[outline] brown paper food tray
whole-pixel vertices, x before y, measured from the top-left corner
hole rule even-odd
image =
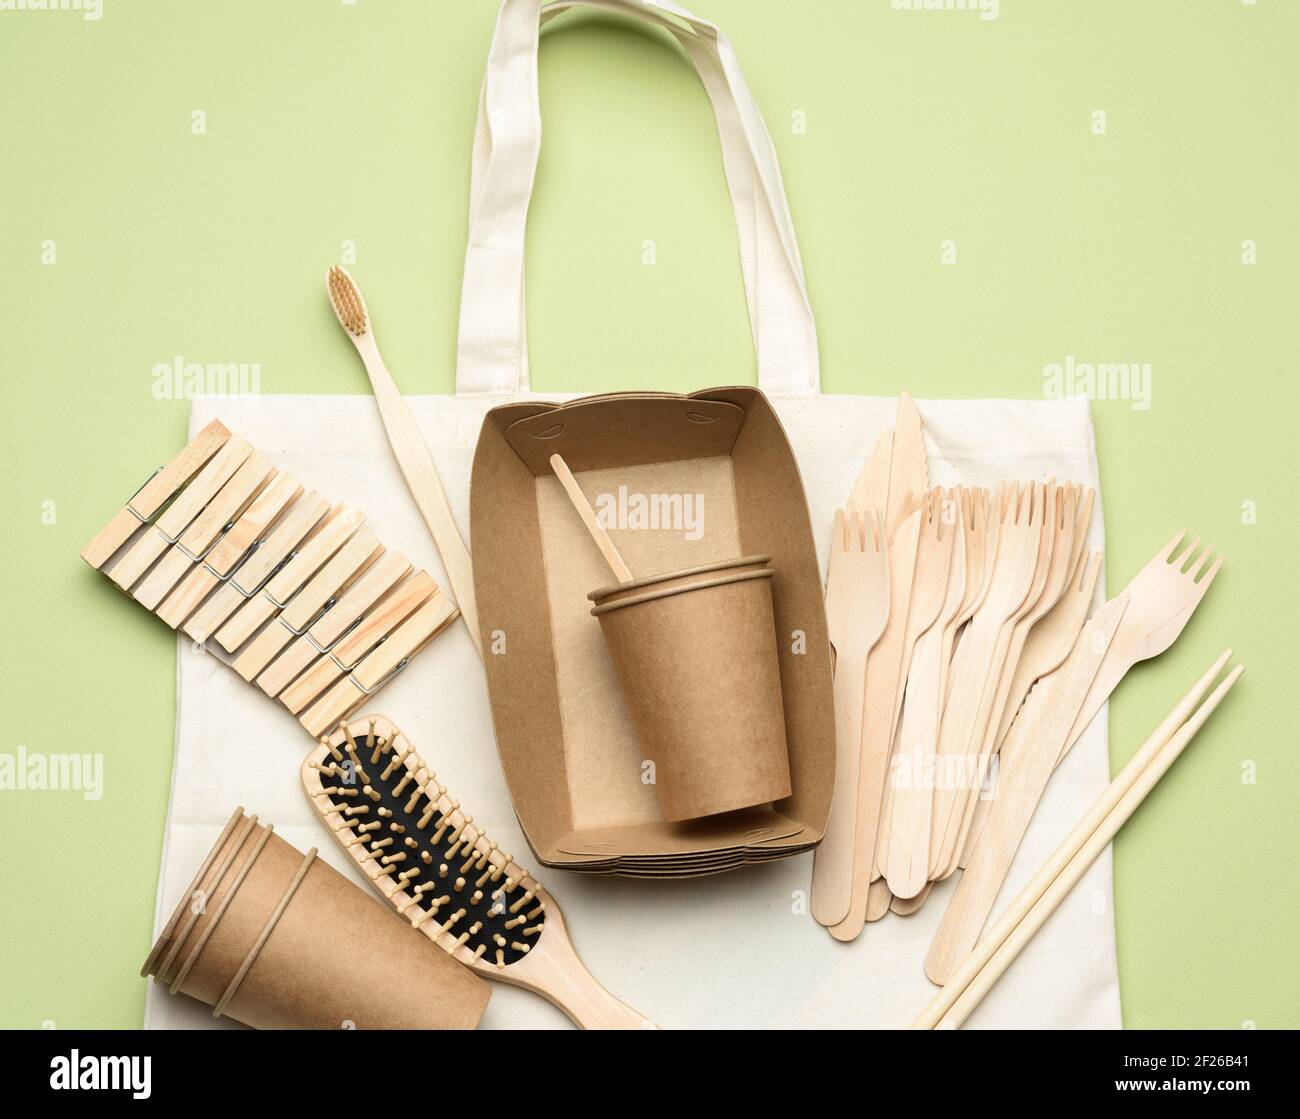
[[[495,407],[485,419],[474,461],[471,495],[471,534],[488,682],[499,754],[518,817],[534,853],[542,864],[600,873],[634,872],[639,860],[682,859],[683,873],[736,853],[742,862],[777,851],[793,854],[817,844],[824,833],[835,772],[830,662],[819,571],[803,486],[785,433],[765,396],[754,387],[708,389],[688,396],[647,393],[611,394],[564,403],[524,402]],[[620,687],[586,594],[611,582],[608,570],[549,468],[550,454],[563,454],[586,494],[702,494],[703,532],[693,541],[678,527],[651,529],[612,527],[608,531],[635,574],[647,575],[747,554],[770,554],[780,668],[793,793],[777,804],[675,825],[664,821],[652,786],[641,783],[643,752],[632,729]],[[803,633],[803,652],[793,651],[795,631]]]
[[[635,856],[597,862],[593,861],[566,865],[566,869],[576,873],[595,874],[615,874],[634,877],[655,876],[691,877],[706,873],[717,873],[719,869],[732,869],[740,866],[759,864],[812,850],[815,844],[792,846],[782,840],[773,845],[762,844],[749,848],[739,848],[720,853],[705,852],[691,855],[660,858],[645,856]]]
[[[795,849],[781,848],[766,852],[737,851],[731,857],[699,859],[680,865],[666,865],[645,861],[622,860],[614,867],[597,872],[584,867],[582,873],[599,873],[624,877],[654,879],[684,879],[717,874],[747,866],[757,866],[802,853],[812,848],[804,847]]]
[[[816,844],[806,843],[793,845],[784,837],[776,841],[717,852],[702,852],[691,855],[669,856],[631,856],[617,860],[619,867],[628,870],[681,870],[705,865],[727,862],[755,862],[774,857],[783,858],[804,850],[811,850]],[[583,866],[569,869],[583,870],[591,868],[591,863]]]
[[[774,849],[786,854],[817,845],[802,828],[792,822],[786,827],[769,827],[747,831],[748,841],[741,846],[711,847],[705,846],[682,853],[626,855],[601,858],[599,851],[568,851],[564,854],[595,856],[587,862],[568,865],[569,870],[593,869],[602,863],[616,863],[626,867],[678,867],[730,858],[739,858]],[[710,824],[712,828],[739,827],[731,818],[738,813],[709,820],[694,820],[687,824],[674,824],[673,829],[683,832],[672,837],[677,842],[707,841],[708,833],[697,825]],[[751,808],[753,814],[784,820],[776,811]]]

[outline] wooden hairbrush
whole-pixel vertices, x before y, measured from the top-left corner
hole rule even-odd
[[[600,986],[577,957],[557,904],[541,885],[490,840],[450,795],[396,727],[380,716],[344,723],[309,754],[301,769],[303,784],[314,809],[360,869],[397,912],[456,959],[484,977],[524,987],[550,1000],[580,1027],[594,1029],[651,1029],[658,1028]]]

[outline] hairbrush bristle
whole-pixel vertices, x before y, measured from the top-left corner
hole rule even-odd
[[[365,306],[358,289],[349,274],[342,267],[332,266],[327,275],[327,288],[332,307],[341,325],[353,336],[360,337],[367,332],[368,324]]]
[[[355,735],[345,726],[345,740],[313,767],[328,780],[317,793],[344,822],[345,845],[381,885],[385,877],[394,885],[382,887],[398,911],[453,955],[463,948],[476,960],[504,968],[522,958],[538,940],[544,927],[544,903],[537,900],[540,886],[474,824],[399,734],[379,734],[372,720],[363,734]]]

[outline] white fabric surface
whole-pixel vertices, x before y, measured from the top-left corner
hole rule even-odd
[[[563,908],[578,950],[598,980],[664,1027],[898,1027],[906,1025],[933,995],[921,962],[954,881],[937,888],[919,914],[905,919],[891,913],[848,946],[834,942],[800,906],[810,881],[810,854],[687,883],[588,877],[535,867],[513,815],[496,756],[482,671],[463,625],[457,622],[363,710],[392,717],[493,838],[536,869]],[[298,782],[298,766],[312,741],[289,714],[183,638],[178,651],[178,711],[173,781],[155,923],[162,925],[234,806],[241,803],[302,849],[315,845],[330,864],[361,882],[315,818]],[[357,396],[194,401],[191,433],[216,416],[311,488],[359,504],[378,536],[443,578],[443,570],[393,461],[372,398]],[[1114,1028],[1120,1026],[1109,852],[1095,865],[971,1018],[968,1027]],[[921,401],[934,483],[993,483],[1007,477],[1068,479],[1098,485],[1088,402],[1078,401]],[[893,421],[894,400],[839,396],[777,399],[803,472],[824,565],[832,511],[846,496],[875,435]],[[999,901],[999,910],[1047,855],[1109,779],[1104,710],[1048,787]],[[466,534],[470,457],[489,398],[416,397],[409,400],[442,476],[456,516]],[[496,983],[484,1027],[564,1027],[568,1020],[539,997]],[[209,1009],[150,984],[145,1025],[156,1028],[215,1026]],[[1089,547],[1102,546],[1100,507],[1094,517]]]

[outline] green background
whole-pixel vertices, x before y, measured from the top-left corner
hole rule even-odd
[[[1219,650],[1230,643],[1249,670],[1241,686],[1120,837],[1115,861],[1124,1019],[1130,1027],[1300,1027],[1293,633],[1297,489],[1291,460],[1297,348],[1300,6],[1287,0],[1003,0],[999,17],[894,11],[887,0],[700,0],[700,11],[730,35],[778,147],[817,315],[826,391],[926,397],[1041,397],[1044,365],[1066,360],[1150,362],[1153,406],[1095,402],[1112,593],[1175,531],[1187,526],[1230,558],[1178,646],[1130,675],[1112,706],[1112,761],[1117,767]],[[358,393],[367,386],[321,292],[321,274],[350,240],[391,368],[409,393],[451,392],[472,124],[496,4],[384,0],[192,3],[107,0],[99,23],[73,13],[0,11],[0,352],[4,496],[4,750],[104,752],[106,795],[89,803],[78,792],[0,792],[0,1026],[138,1026],[173,737],[173,642],[162,626],[81,564],[76,553],[149,470],[183,443],[188,404],[152,398],[152,367],[161,361],[260,362],[263,392]],[[528,245],[532,379],[537,390],[686,389],[755,377],[732,225],[708,102],[683,57],[628,21],[577,13],[543,35],[541,87],[546,131]],[[957,242],[957,264],[940,264],[942,240]],[[656,241],[657,265],[641,264],[642,241]],[[1242,264],[1242,241],[1257,242],[1257,264]],[[192,111],[206,113],[207,134],[192,134]],[[1091,131],[1093,110],[1106,111],[1106,134]]]

